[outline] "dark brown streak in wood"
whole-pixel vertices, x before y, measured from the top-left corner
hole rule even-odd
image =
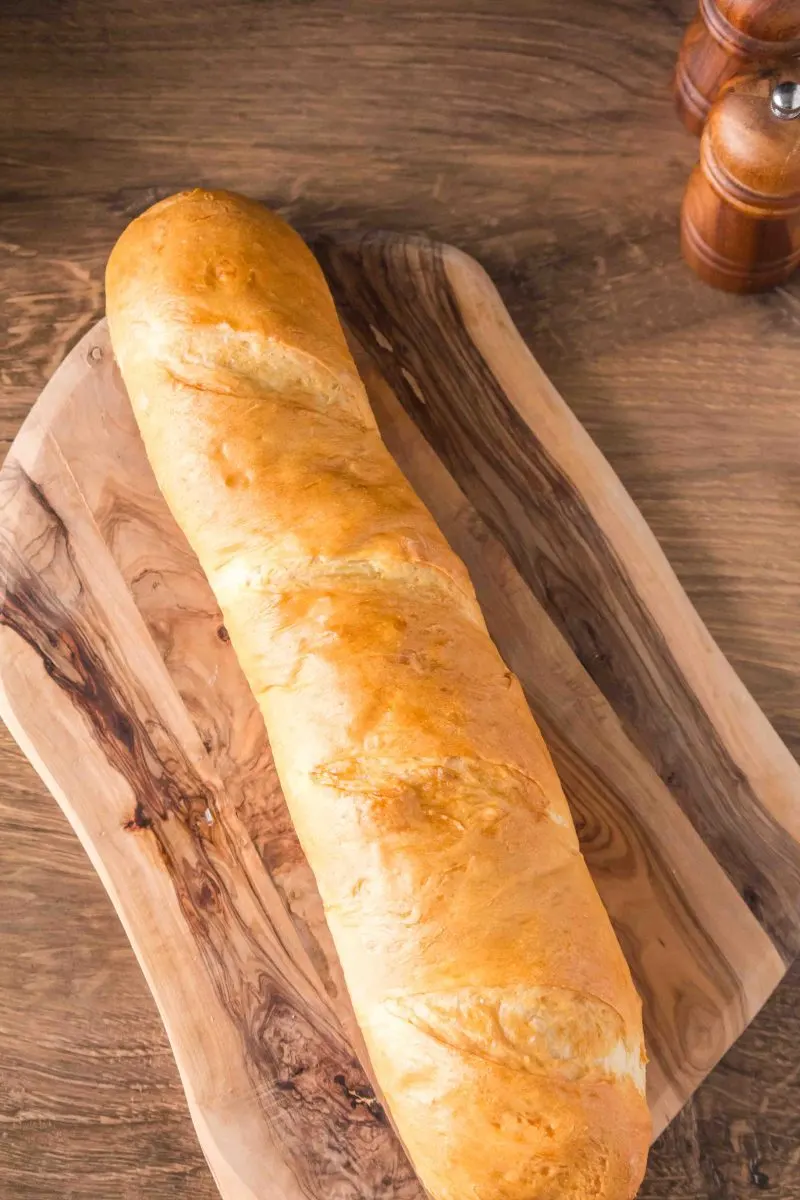
[[[297,908],[291,889],[287,892],[282,874],[289,862],[306,864],[275,774],[266,731],[255,701],[243,680],[259,727],[259,740],[249,750],[246,772],[237,758],[243,713],[238,711],[239,729],[230,728],[215,685],[199,688],[194,675],[188,688],[173,673],[173,681],[184,702],[224,789],[227,803],[243,823],[286,908],[327,993],[335,1000],[339,990],[313,925]],[[182,657],[180,631],[189,622],[213,627],[217,653],[212,672],[213,678],[225,677],[233,661],[237,675],[241,673],[227,632],[215,602],[191,603],[188,597],[206,595],[207,585],[194,556],[174,526],[177,542],[170,543],[170,552],[179,559],[183,584],[179,598],[173,594],[169,579],[151,566],[133,576],[129,585],[139,612],[168,670]],[[123,544],[131,534],[153,545],[166,536],[163,526],[128,495],[121,475],[110,485],[103,508],[94,513],[96,524],[112,556],[116,556],[116,543]],[[142,598],[142,591],[157,590],[161,599],[154,612]],[[164,595],[174,598],[165,604]]]
[[[620,716],[632,741],[644,752],[788,963],[800,952],[800,929],[792,916],[800,907],[800,852],[791,837],[766,810],[725,747],[677,665],[667,643],[635,589],[623,564],[571,481],[561,471],[506,396],[467,333],[438,248],[425,240],[393,242],[384,235],[346,244],[322,241],[317,247],[341,307],[405,407],[514,562],[517,570],[571,645],[579,660]],[[452,391],[465,388],[482,398],[465,423],[466,407],[449,403]],[[637,642],[659,663],[658,673],[651,672]],[[404,263],[408,250],[424,260],[424,269]],[[412,385],[398,363],[410,364],[417,386]],[[658,724],[659,714],[669,714],[669,733]],[[751,812],[752,820],[744,825],[740,813]],[[402,306],[397,298],[406,295],[413,302]]]
[[[199,777],[177,742],[152,711],[142,717],[143,699],[102,637],[92,636],[93,599],[72,557],[68,530],[41,490],[18,466],[7,462],[3,472],[5,487],[24,488],[45,519],[45,532],[37,539],[38,563],[47,540],[48,565],[35,571],[4,537],[0,543],[0,623],[13,630],[40,658],[49,676],[87,720],[110,766],[128,781],[136,801],[127,827],[132,835],[151,838],[172,881],[180,907],[223,1006],[237,1027],[254,1090],[303,1192],[310,1197],[335,1193],[344,1200],[366,1200],[376,1195],[415,1198],[420,1188],[361,1068],[331,1014],[327,1029],[322,1029],[318,1014],[310,1018],[305,1000],[280,972],[277,956],[261,947],[225,886],[225,876],[249,883],[250,899],[281,945],[281,938],[253,888],[246,867],[220,813],[219,796]],[[57,563],[59,579],[67,572],[81,597],[81,619],[64,606],[48,582],[49,567]]]

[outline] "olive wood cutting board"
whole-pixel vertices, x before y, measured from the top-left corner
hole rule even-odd
[[[11,730],[66,813],[113,900],[163,1017],[203,1149],[225,1200],[410,1200],[423,1194],[375,1094],[312,880],[286,813],[260,714],[242,676],[207,582],[155,486],[113,358],[104,322],[71,351],[27,419],[0,474],[0,706]],[[649,1057],[648,1093],[657,1134],[766,1001],[800,946],[800,771],[699,620],[650,531],[614,473],[526,349],[487,276],[474,261],[446,245],[378,234],[319,247],[388,445],[471,572],[491,633],[521,682],[549,743],[572,807],[585,854],[643,996]]]

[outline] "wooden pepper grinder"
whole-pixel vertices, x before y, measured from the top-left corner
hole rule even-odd
[[[716,287],[735,292],[762,291],[786,281],[800,261],[800,84],[773,70],[731,80],[711,109],[701,142],[700,162],[692,174],[684,198],[681,217],[681,244],[685,259],[702,280]]]
[[[679,53],[674,82],[676,103],[680,117],[688,129],[698,135],[702,132],[710,108],[725,83],[743,71],[757,69],[768,64],[784,63],[800,54],[800,0],[700,0],[697,16],[687,30]]]

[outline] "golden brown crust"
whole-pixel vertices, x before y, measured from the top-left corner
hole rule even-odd
[[[265,717],[287,803],[313,870],[378,1078],[417,1170],[436,1200],[558,1200],[633,1196],[643,1173],[650,1128],[644,1097],[640,1004],[606,914],[588,875],[555,771],[520,688],[488,638],[467,574],[383,446],[318,265],[297,235],[261,206],[229,194],[195,191],[164,201],[130,225],[114,249],[106,276],[112,340],[157,479],[218,596],[234,646]]]

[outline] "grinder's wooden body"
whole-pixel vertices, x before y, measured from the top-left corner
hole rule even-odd
[[[772,110],[775,87],[785,76],[779,71],[765,71],[732,80],[712,107],[702,138],[700,162],[691,176],[683,202],[681,221],[682,251],[688,263],[705,282],[733,292],[755,292],[773,287],[787,280],[800,261],[800,117],[780,117]]]

